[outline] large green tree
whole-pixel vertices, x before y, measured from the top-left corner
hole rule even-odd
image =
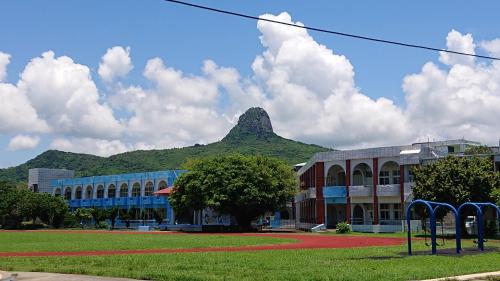
[[[439,160],[432,164],[423,166],[414,170],[415,185],[413,189],[414,198],[434,201],[445,202],[457,207],[463,203],[468,201],[479,202],[485,202],[494,200],[493,195],[493,190],[500,188],[500,174],[494,171],[492,162],[489,157],[462,157],[450,156]]]
[[[237,154],[222,156],[189,161],[186,168],[190,171],[181,175],[176,181],[170,199],[175,212],[182,213],[191,210],[199,210],[207,207],[223,214],[233,215],[241,229],[248,229],[252,220],[267,212],[277,210],[284,206],[294,195],[296,184],[296,177],[290,166],[277,159],[259,156],[245,156]]]

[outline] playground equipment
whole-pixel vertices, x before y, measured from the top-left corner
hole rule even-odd
[[[500,209],[496,204],[491,203],[467,202],[463,204],[458,208],[458,215],[465,207],[472,207],[476,210],[477,224],[477,234],[478,238],[477,242],[479,250],[484,251],[484,227],[483,212],[483,208],[487,207],[491,207],[495,209],[497,213],[498,224],[499,228],[499,234],[500,232]],[[461,233],[461,223],[457,225],[457,233]],[[462,250],[461,246],[461,242],[460,240],[457,247],[460,252]]]
[[[466,202],[457,209],[446,203],[422,200],[418,199],[411,202],[406,211],[406,216],[408,231],[408,254],[412,256],[411,237],[411,233],[410,216],[412,207],[418,204],[421,204],[425,206],[429,212],[430,220],[431,240],[432,254],[437,254],[436,223],[436,211],[441,207],[445,207],[451,210],[455,217],[455,229],[456,253],[458,254],[462,251],[461,242],[461,223],[460,214],[463,209],[467,207],[472,207],[476,210],[476,214],[478,223],[478,249],[482,251],[484,250],[484,235],[483,208],[490,207],[496,209],[499,228],[499,234],[500,232],[500,208],[496,205],[492,203]]]
[[[425,206],[429,212],[430,222],[431,242],[432,254],[437,254],[436,223],[436,211],[441,207],[447,208],[451,210],[455,216],[456,228],[456,252],[460,253],[459,247],[460,245],[460,236],[458,233],[457,222],[459,221],[458,216],[458,211],[454,207],[449,204],[440,202],[436,202],[423,200],[418,199],[411,202],[407,209],[406,214],[406,218],[408,229],[408,254],[412,256],[411,237],[411,221],[410,223],[411,208],[417,204],[421,204]]]

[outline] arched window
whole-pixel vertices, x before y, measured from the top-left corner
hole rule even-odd
[[[326,186],[345,186],[345,173],[342,167],[338,165],[333,165],[333,166],[329,168],[327,175],[326,182]]]
[[[371,168],[365,163],[361,163],[357,165],[356,165],[354,169],[353,170],[353,184],[354,186],[371,185],[373,184],[373,177]]]
[[[146,183],[145,188],[145,196],[151,196],[153,195],[154,187],[152,182],[150,181]]]
[[[89,185],[86,187],[85,194],[85,198],[83,199],[92,199],[93,197],[93,189],[91,185]]]
[[[104,189],[103,185],[99,185],[98,184],[96,197],[99,198],[104,198]]]
[[[379,173],[379,184],[382,185],[395,184],[399,184],[400,180],[400,169],[398,164],[397,163],[393,161],[389,161],[389,162],[384,163]]]
[[[123,197],[128,197],[128,185],[125,183],[123,183],[120,187],[120,197],[125,198]]]
[[[75,198],[78,199],[82,199],[82,188],[81,186],[77,186],[75,193]]]
[[[56,188],[55,193],[54,195],[57,196],[61,196],[61,189],[60,188]]]
[[[158,184],[158,190],[164,189],[168,187],[168,186],[166,182],[167,181],[161,180]]]
[[[116,188],[114,184],[110,184],[108,187],[108,198],[115,198],[116,196]]]
[[[141,193],[141,191],[140,184],[136,182],[136,183],[133,184],[132,191],[132,197],[140,197]]]
[[[65,189],[64,196],[65,200],[71,200],[72,190],[71,192],[71,187],[66,187]]]

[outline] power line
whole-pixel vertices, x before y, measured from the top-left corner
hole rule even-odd
[[[165,1],[179,4],[187,6],[210,11],[225,14],[244,18],[269,22],[303,29],[336,35],[353,38],[394,45],[406,47],[415,48],[433,51],[444,52],[459,55],[474,57],[493,60],[500,60],[500,58],[480,55],[449,50],[437,48],[421,45],[411,44],[402,42],[386,40],[377,38],[364,36],[341,32],[306,26],[298,25],[291,23],[282,22],[270,19],[262,18],[245,14],[224,10],[194,4],[176,0],[165,0]]]

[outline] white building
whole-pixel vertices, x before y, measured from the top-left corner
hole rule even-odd
[[[352,150],[324,152],[316,153],[298,172],[300,180],[300,191],[295,197],[295,210],[298,223],[308,226],[323,224],[328,228],[334,228],[338,222],[347,222],[351,224],[354,231],[383,232],[402,231],[402,222],[406,203],[411,201],[413,179],[411,173],[412,168],[419,165],[423,165],[450,154],[462,155],[468,147],[481,145],[479,143],[465,140],[449,140],[445,141],[420,143],[403,146],[382,147]],[[491,156],[497,170],[500,160],[498,156]]]

